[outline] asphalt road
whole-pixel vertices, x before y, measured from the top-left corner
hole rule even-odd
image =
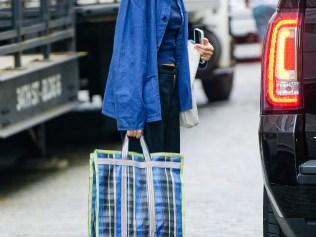
[[[182,129],[182,152],[185,157],[185,192],[187,237],[257,237],[262,236],[262,181],[257,133],[259,117],[259,80],[260,68],[258,64],[243,64],[236,67],[236,77],[233,94],[230,101],[210,104],[205,104],[205,97],[198,85],[197,93],[200,106],[200,125],[193,129]],[[92,146],[77,147],[58,149],[55,154],[69,162],[67,168],[50,171],[43,171],[37,172],[28,170],[14,169],[0,175],[0,237],[87,237],[88,189],[88,154],[92,150]],[[110,148],[119,144],[106,144],[104,148]]]
[[[230,101],[208,105],[199,109],[201,125],[191,130],[183,130],[182,137],[182,146],[183,152],[186,157],[185,169],[187,214],[187,232],[189,237],[233,237],[262,237],[262,195],[263,185],[260,162],[258,139],[257,133],[259,124],[259,86],[260,64],[243,64],[236,67],[236,77],[233,94]],[[204,99],[200,95],[200,100]]]

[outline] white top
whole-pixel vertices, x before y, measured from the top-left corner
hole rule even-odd
[[[269,5],[275,7],[277,6],[278,2],[278,0],[250,0],[250,5],[251,7],[255,7],[261,5]]]

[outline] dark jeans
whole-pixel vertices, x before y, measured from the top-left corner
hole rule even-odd
[[[179,107],[178,82],[176,76],[176,69],[174,68],[163,66],[159,66],[159,86],[161,106],[162,117],[162,121],[146,123],[144,130],[144,137],[151,153],[158,152],[169,152],[180,153],[180,135],[179,112],[180,111]],[[142,153],[139,141],[135,138],[131,138],[129,144],[129,151],[132,151]],[[121,134],[122,139],[125,137],[126,131],[122,131]]]

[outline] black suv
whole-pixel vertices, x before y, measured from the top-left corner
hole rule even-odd
[[[260,145],[265,185],[264,194],[264,237],[316,237],[316,0],[281,0],[276,12],[270,21],[269,27],[264,45],[264,52],[262,62],[261,118],[259,131]]]

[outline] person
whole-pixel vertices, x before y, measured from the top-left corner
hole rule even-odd
[[[255,19],[258,32],[259,42],[263,42],[266,32],[269,21],[274,12],[275,12],[278,1],[276,0],[245,0],[246,2],[246,6],[252,8],[253,15]]]
[[[188,42],[188,14],[185,8],[183,0],[122,0],[120,6],[115,29],[114,46],[103,102],[102,113],[116,119],[118,129],[123,139],[127,135],[130,139],[129,147],[131,151],[142,152],[138,140],[143,135],[150,152],[180,152],[180,135],[179,112],[192,109],[192,103],[187,46]],[[196,49],[201,53],[201,60],[209,61],[214,50],[208,39],[204,38],[203,43],[196,45]]]

